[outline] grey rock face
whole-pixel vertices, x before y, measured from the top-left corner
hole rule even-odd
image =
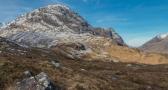
[[[124,41],[120,35],[119,37],[119,34],[115,32],[112,28],[107,29],[101,28],[94,28],[93,33],[95,35],[101,36],[113,39],[118,45],[125,45]]]
[[[54,85],[48,77],[44,72],[41,73],[35,76],[32,76],[28,78],[26,78],[20,82],[17,83],[16,90],[63,90],[58,86]]]
[[[13,48],[14,50],[14,48],[17,49],[21,49],[21,47],[19,45],[12,41],[2,37],[0,37],[0,49],[6,48],[5,49]]]
[[[29,31],[31,32],[18,32],[17,34],[13,35],[12,35],[9,37],[7,37],[11,39],[11,40],[16,42],[22,45],[23,46],[27,47],[30,46],[43,48],[44,47],[48,47],[48,45],[50,45],[52,43],[53,39],[47,36],[37,32],[33,32]]]

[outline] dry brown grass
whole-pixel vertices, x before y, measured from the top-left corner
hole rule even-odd
[[[54,52],[49,50],[35,49],[27,50],[27,53],[23,55],[18,54],[14,54],[11,52],[6,51],[5,53],[0,53],[0,90],[5,90],[13,88],[17,81],[23,80],[23,72],[27,70],[31,71],[35,74],[42,72],[46,72],[53,81],[59,86],[66,90],[144,90],[150,88],[153,90],[166,90],[168,87],[168,77],[167,79],[168,65],[155,65],[155,66],[140,64],[135,64],[127,65],[127,63],[138,62],[138,63],[155,64],[159,64],[166,63],[167,56],[163,54],[153,54],[155,53],[146,54],[136,49],[131,49],[127,47],[116,46],[108,43],[104,44],[104,43],[99,44],[93,42],[91,46],[95,47],[92,52],[84,56],[80,59],[72,59],[67,57],[65,53],[66,52],[72,48],[77,48],[70,45],[70,49],[69,48],[60,46],[59,48],[54,48]],[[58,60],[62,66],[60,68],[56,68],[51,64],[51,60]],[[107,57],[99,57],[96,55],[102,55],[101,49],[108,52]],[[106,62],[112,60],[113,57],[125,63],[121,63]]]
[[[106,61],[108,62],[113,60],[114,59],[118,60],[122,62],[136,63],[149,64],[155,65],[158,64],[168,64],[168,56],[166,54],[152,53],[148,53],[141,51],[138,49],[134,48],[130,48],[126,46],[120,46],[112,44],[112,41],[110,39],[104,38],[101,38],[97,39],[93,39],[87,40],[89,41],[84,43],[86,43],[85,45],[86,47],[91,49],[92,51],[83,55],[81,58],[81,59],[89,61],[97,60]],[[66,43],[53,48],[54,51],[58,51],[56,53],[66,57],[68,57],[68,54],[72,54],[71,53],[72,50],[76,50],[75,45],[71,43]]]
[[[141,51],[137,49],[130,49],[132,48],[117,46],[114,45],[110,46],[108,49],[107,47],[107,52],[108,52],[111,54],[109,55],[118,59],[123,62],[133,62],[137,63],[152,64],[167,64],[168,62],[168,58],[167,56],[163,54],[151,53],[146,53]]]
[[[66,58],[60,54],[56,54],[51,52],[47,53],[42,52],[37,50],[33,51],[31,51],[29,57],[28,56],[20,55],[19,56],[15,55],[14,56],[8,55],[0,55],[0,70],[1,68],[0,77],[0,89],[3,90],[10,90],[15,84],[15,83],[23,78],[23,73],[25,70],[29,70],[33,72],[34,74],[38,74],[40,72],[46,72],[49,76],[55,83],[61,87],[66,90],[125,90],[123,89],[130,90],[142,90],[146,89],[150,87],[154,90],[159,90],[168,88],[168,80],[166,72],[167,72],[167,65],[155,65],[157,66],[144,65],[132,64],[132,66],[127,66],[127,64],[121,63],[103,62],[100,60],[97,61],[73,60]],[[56,68],[49,62],[52,60],[57,60],[61,63],[61,67],[60,68]]]

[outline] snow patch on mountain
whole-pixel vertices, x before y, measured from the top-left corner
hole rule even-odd
[[[159,35],[156,37],[160,39],[166,39],[164,38],[168,37],[168,33],[163,34]]]

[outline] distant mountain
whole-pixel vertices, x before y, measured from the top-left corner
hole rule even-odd
[[[162,34],[155,37],[146,43],[144,45],[140,47],[140,49],[146,52],[150,52],[163,53],[168,53],[168,33],[164,34]]]

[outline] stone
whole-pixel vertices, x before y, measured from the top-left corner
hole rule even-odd
[[[132,64],[128,64],[125,66],[130,67],[132,66]]]
[[[81,71],[86,71],[86,69],[81,69]]]
[[[114,59],[112,60],[114,63],[118,63],[120,61],[115,59]]]
[[[25,71],[24,74],[26,77],[31,77],[32,75],[33,74],[29,71]]]
[[[47,74],[43,72],[41,72],[41,73],[35,76],[32,76],[28,78],[23,79],[21,82],[17,82],[16,90],[63,90],[58,86],[54,85],[50,79],[49,78]],[[23,73],[30,74],[30,73],[31,72],[27,71]]]
[[[147,86],[147,89],[152,89],[152,87],[151,86]]]
[[[61,67],[60,66],[60,63],[59,62],[51,61],[52,64],[57,68]]]
[[[114,76],[112,76],[112,80],[115,80],[113,81],[118,80],[118,78]]]

